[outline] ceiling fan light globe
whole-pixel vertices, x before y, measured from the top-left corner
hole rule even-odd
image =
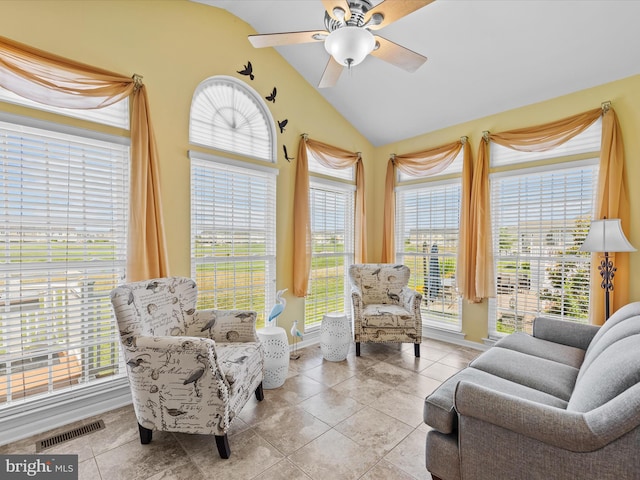
[[[365,57],[373,51],[376,43],[373,34],[364,28],[353,26],[347,26],[335,30],[331,32],[325,41],[325,49],[339,64],[350,67],[357,65],[363,61]]]

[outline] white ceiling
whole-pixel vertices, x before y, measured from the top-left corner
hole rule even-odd
[[[342,74],[336,86],[317,90],[356,128],[376,147],[474,119],[537,102],[640,73],[640,0],[437,0],[381,30],[377,34],[428,57],[428,61],[414,73],[408,73],[377,58],[368,56],[363,63]],[[259,33],[269,33],[324,29],[324,9],[321,0],[196,0],[228,11],[245,21]],[[322,42],[278,47],[278,51],[311,85],[317,86],[329,57]]]

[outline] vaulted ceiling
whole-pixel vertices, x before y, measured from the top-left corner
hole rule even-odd
[[[342,74],[336,86],[317,90],[375,146],[385,145],[459,123],[552,98],[640,73],[640,0],[437,0],[378,31],[383,37],[428,57],[428,61],[414,73],[409,73],[372,56]],[[321,0],[193,0],[227,10],[253,27],[257,33],[269,33],[324,29],[324,8]],[[329,58],[323,42],[277,47],[278,52],[313,86],[317,86]]]

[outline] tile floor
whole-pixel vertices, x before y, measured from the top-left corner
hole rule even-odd
[[[213,436],[177,434],[155,431],[151,445],[140,445],[135,415],[130,405],[51,432],[0,447],[0,454],[35,453],[35,442],[83,423],[103,419],[107,428],[48,449],[44,452],[78,455],[80,480],[201,480],[205,479],[246,480],[335,480],[348,479],[379,480],[432,479],[424,464],[425,435],[429,428],[422,422],[423,401],[442,381],[465,366],[481,352],[424,338],[420,358],[413,357],[413,344],[362,344],[361,357],[355,357],[354,345],[345,362],[329,362],[323,359],[319,345],[300,350],[301,358],[291,361],[288,379],[282,387],[265,391],[265,401],[257,402],[254,396],[234,421],[229,436],[232,457],[226,461],[219,458]]]

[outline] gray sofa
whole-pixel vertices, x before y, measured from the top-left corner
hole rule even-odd
[[[541,317],[534,320],[533,335],[515,333],[505,337],[444,383],[424,400],[424,422],[431,427],[426,442],[426,467],[435,479],[449,480],[550,479],[640,479],[640,301],[621,308],[601,327],[559,321]]]

